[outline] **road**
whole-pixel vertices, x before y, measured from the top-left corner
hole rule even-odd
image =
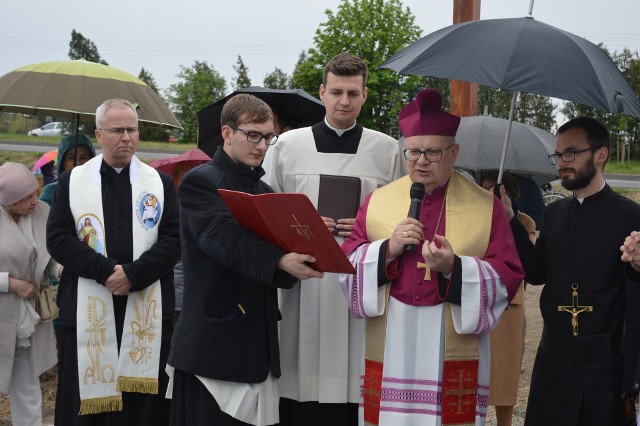
[[[57,144],[41,142],[19,141],[0,141],[0,150],[10,151],[31,152],[46,152],[57,148]],[[636,189],[640,188],[640,175],[610,174],[605,173],[605,178],[610,186],[616,188],[625,188]],[[157,149],[140,149],[137,153],[138,157],[147,160],[153,160],[177,155],[185,151]],[[97,153],[100,153],[99,144],[94,144]]]
[[[8,151],[29,152],[46,152],[57,149],[58,144],[54,144],[43,142],[17,141],[0,141],[0,150]],[[184,150],[180,151],[159,149],[140,149],[137,153],[139,158],[151,160],[173,156],[184,152]],[[94,148],[98,154],[101,152],[99,143],[94,143]]]

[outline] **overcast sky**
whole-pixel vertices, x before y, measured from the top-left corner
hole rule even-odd
[[[72,28],[81,33],[97,45],[100,55],[111,65],[138,76],[142,66],[151,73],[162,90],[177,81],[180,65],[191,66],[195,60],[205,60],[225,77],[230,90],[231,79],[236,75],[233,69],[238,53],[242,57],[254,85],[261,85],[265,75],[277,67],[290,74],[301,51],[312,46],[314,34],[320,23],[326,21],[325,9],[337,10],[340,0],[235,0],[172,0],[111,0],[107,2],[59,0],[52,2],[22,0],[3,2],[3,22],[0,26],[0,75],[22,66],[39,62],[68,59],[68,45]],[[533,11],[534,18],[586,38],[595,43],[603,42],[610,50],[620,50],[627,46],[633,51],[640,50],[640,0],[536,0]],[[425,35],[452,23],[453,0],[406,0],[402,3],[410,8]],[[481,0],[481,19],[520,17],[527,15],[530,0]],[[347,51],[349,41],[344,40]]]

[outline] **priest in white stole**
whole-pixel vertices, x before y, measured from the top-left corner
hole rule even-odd
[[[106,100],[96,111],[96,137],[102,148],[102,154],[61,176],[47,224],[47,246],[52,256],[64,266],[57,299],[60,309],[59,371],[55,418],[55,425],[168,425],[170,401],[164,398],[168,381],[164,370],[171,340],[174,297],[172,268],[180,257],[179,224],[179,207],[176,192],[170,177],[142,163],[135,155],[139,134],[137,110],[125,99]]]
[[[348,426],[357,424],[357,405],[359,398],[359,373],[364,335],[364,322],[350,317],[336,274],[328,273],[321,279],[308,279],[292,289],[282,292],[280,302],[283,318],[280,325],[280,347],[282,362],[280,417],[281,426],[316,425]],[[404,160],[397,141],[385,134],[361,126],[356,120],[367,97],[367,67],[357,56],[345,52],[334,57],[325,68],[320,94],[326,109],[326,118],[314,126],[285,132],[267,153],[263,166],[266,173],[263,179],[277,192],[305,193],[318,208],[321,175],[356,177],[360,179],[360,196],[358,206],[370,192],[406,174]],[[349,234],[354,221],[355,212],[348,218],[329,218],[328,225],[330,229],[336,228],[336,239],[340,245]]]
[[[356,268],[356,275],[340,275],[352,314],[358,318],[367,318],[367,328],[360,408],[360,422],[387,426],[456,424],[483,425],[486,417],[490,364],[489,331],[495,325],[523,279],[523,273],[506,215],[498,199],[463,177],[452,168],[460,148],[454,139],[461,118],[441,110],[441,95],[433,89],[425,89],[400,112],[399,121],[406,143],[405,153],[409,175],[373,192],[359,210],[352,234],[342,247]],[[418,219],[408,217],[411,186],[416,183],[425,185]]]

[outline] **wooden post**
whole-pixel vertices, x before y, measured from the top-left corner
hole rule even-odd
[[[451,83],[450,112],[461,117],[477,115],[478,109],[478,85],[476,84],[453,80],[452,79]],[[480,16],[481,0],[454,0],[453,24],[470,21],[479,20]]]

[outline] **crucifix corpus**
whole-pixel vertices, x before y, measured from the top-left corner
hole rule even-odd
[[[572,305],[570,306],[562,305],[558,306],[558,311],[563,312],[567,312],[571,314],[571,318],[572,332],[573,336],[578,336],[578,315],[584,312],[593,312],[593,306],[580,306],[578,300],[578,284],[574,283],[572,286]]]

